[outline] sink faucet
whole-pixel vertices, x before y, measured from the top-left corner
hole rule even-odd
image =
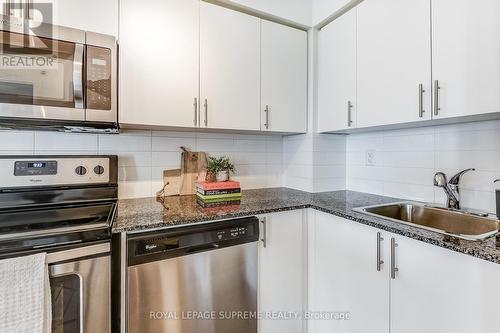
[[[455,175],[448,181],[446,175],[442,172],[437,172],[434,176],[434,186],[441,187],[445,192],[447,196],[447,208],[460,209],[460,195],[459,186],[462,175],[470,171],[476,171],[473,167],[460,172]]]

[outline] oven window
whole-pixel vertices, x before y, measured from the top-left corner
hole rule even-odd
[[[5,103],[65,107],[75,108],[74,75],[75,44],[73,43],[2,31],[0,35],[0,103]]]
[[[79,275],[74,274],[56,277],[51,277],[50,279],[52,298],[52,333],[81,333],[80,326],[81,328],[81,296],[81,281]]]

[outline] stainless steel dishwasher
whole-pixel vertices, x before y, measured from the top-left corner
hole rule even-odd
[[[255,217],[240,219],[146,233],[129,236],[128,241],[127,323],[129,333],[154,333],[158,332],[181,333],[257,333],[257,242],[259,238],[259,220]]]

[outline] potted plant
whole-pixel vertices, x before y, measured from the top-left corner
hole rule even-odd
[[[234,173],[236,169],[234,165],[227,156],[223,156],[219,157],[208,157],[207,170],[206,181],[212,182],[217,181],[221,182],[228,181],[230,177],[230,173]]]

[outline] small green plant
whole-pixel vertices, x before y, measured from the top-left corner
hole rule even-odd
[[[227,156],[215,157],[210,156],[208,159],[207,168],[207,173],[216,174],[221,171],[226,171],[230,173],[235,173],[236,169],[234,165]]]

